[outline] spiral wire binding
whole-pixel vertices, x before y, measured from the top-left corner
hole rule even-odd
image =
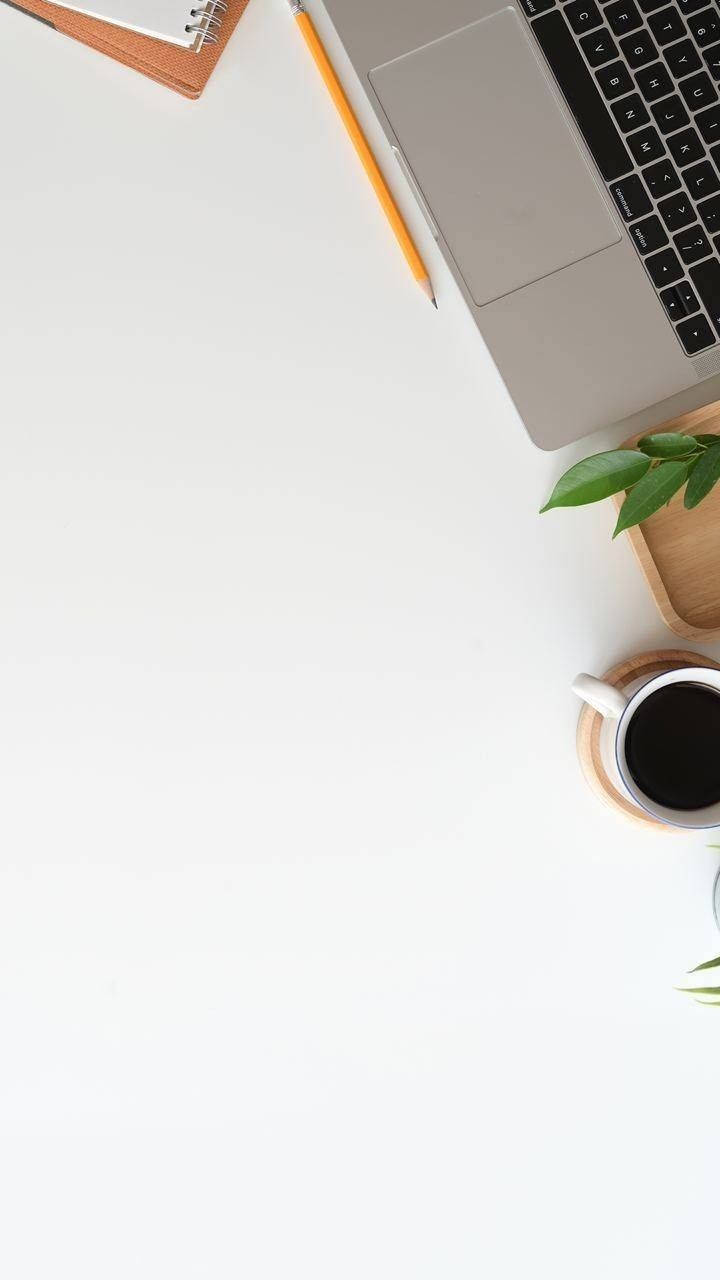
[[[186,33],[196,33],[203,36],[203,43],[217,44],[219,39],[219,32],[224,18],[228,11],[228,5],[225,0],[208,0],[208,3],[190,10],[190,17],[197,21],[185,25]]]

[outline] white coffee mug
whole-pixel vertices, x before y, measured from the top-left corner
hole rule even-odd
[[[614,737],[615,758],[620,779],[631,800],[653,817],[669,825],[693,829],[708,829],[720,825],[720,803],[699,810],[678,810],[666,807],[647,796],[638,786],[628,768],[625,750],[626,737],[632,719],[644,700],[658,689],[672,684],[692,682],[720,692],[720,671],[711,668],[686,667],[663,673],[651,679],[628,697],[615,687],[584,673],[579,675],[573,683],[573,692],[608,719],[617,722]]]

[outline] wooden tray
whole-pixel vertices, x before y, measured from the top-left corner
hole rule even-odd
[[[682,492],[667,506],[639,526],[626,532],[662,617],[672,631],[685,639],[709,641],[720,637],[720,485],[698,507],[690,512],[684,509]],[[685,433],[720,433],[720,401],[656,427],[656,431],[677,431]],[[634,444],[641,436],[635,436],[625,444]],[[621,494],[615,501],[618,508],[623,500]]]
[[[684,829],[668,826],[647,813],[634,803],[625,792],[620,790],[619,778],[615,779],[606,762],[607,752],[603,750],[603,731],[613,731],[599,712],[585,703],[580,713],[577,731],[577,748],[580,767],[589,786],[600,800],[625,818],[646,829],[664,833],[688,832]],[[698,653],[682,650],[661,650],[639,654],[614,667],[602,676],[603,680],[622,690],[627,690],[636,682],[646,682],[659,673],[687,666],[720,668],[720,664]]]

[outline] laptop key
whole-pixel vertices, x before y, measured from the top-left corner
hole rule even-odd
[[[653,214],[629,228],[629,234],[640,254],[644,256],[657,250],[668,243],[668,237],[657,215]]]
[[[663,55],[673,75],[678,79],[700,69],[702,64],[695,45],[689,39],[685,39],[665,49]]]
[[[706,229],[712,234],[720,233],[720,196],[715,196],[698,204],[697,210]]]
[[[720,263],[716,258],[711,258],[691,268],[689,273],[702,304],[705,308],[717,333],[720,334]]]
[[[678,6],[682,13],[686,16],[702,8],[705,4],[705,0],[677,0]]]
[[[596,73],[596,77],[605,97],[610,101],[623,94],[633,90],[633,80],[624,64],[620,62],[615,62],[599,69]]]
[[[635,69],[656,60],[658,56],[658,51],[647,31],[640,31],[621,40],[620,47],[630,67]]]
[[[617,48],[607,28],[602,28],[596,32],[580,38],[580,43],[590,65],[594,68],[617,57]]]
[[[715,81],[720,80],[720,43],[703,51],[703,58],[707,66],[710,73]]]
[[[690,284],[686,279],[674,286],[688,315],[692,314],[700,308],[700,304]]]
[[[652,102],[671,93],[675,87],[666,68],[660,63],[655,63],[650,66],[642,68],[637,72],[636,77],[637,84],[643,96],[648,103]]]
[[[615,36],[622,36],[642,26],[643,20],[633,0],[614,0],[614,2],[608,5],[605,10],[605,16]]]
[[[715,88],[709,76],[704,70],[681,82],[679,89],[690,110],[695,111],[716,101],[718,96]]]
[[[676,254],[672,248],[666,248],[645,259],[645,264],[655,285],[659,288],[674,283],[684,275],[684,270]],[[720,262],[717,267],[720,269]]]
[[[675,131],[689,124],[689,117],[680,97],[676,94],[652,106],[651,111],[662,133],[667,134]]]
[[[687,281],[683,281],[660,292],[660,298],[670,319],[676,321],[682,319],[698,310],[700,305],[692,288]]]
[[[694,117],[695,121],[702,137],[708,144],[720,141],[720,105],[716,105]]]
[[[657,200],[671,193],[680,187],[680,180],[671,162],[666,158],[657,163],[649,166],[643,171],[643,177],[651,195]]]
[[[627,223],[651,211],[652,205],[641,180],[635,173],[610,184],[610,191],[622,217]]]
[[[555,0],[520,0],[524,11],[530,19],[542,13],[555,6]]]
[[[668,148],[675,162],[681,167],[704,158],[705,150],[695,129],[688,128],[667,139]]]
[[[689,193],[694,199],[699,200],[720,190],[720,181],[715,167],[708,159],[685,170],[684,177]]]
[[[716,340],[708,323],[704,316],[698,315],[680,322],[675,328],[687,354],[692,355],[714,344]]]
[[[626,133],[648,123],[650,118],[647,110],[639,94],[635,93],[612,104],[611,110],[621,130]]]
[[[536,18],[533,30],[602,176],[608,183],[632,169],[632,162],[603,101],[599,91],[584,63],[562,14],[557,10]],[[581,43],[598,38],[591,34],[581,38]]]
[[[627,140],[631,151],[637,163],[641,165],[647,164],[658,159],[665,154],[665,147],[657,132],[651,125],[631,135]]]
[[[601,25],[603,20],[599,10],[593,0],[573,0],[564,7],[564,12],[574,32],[579,35]]]
[[[673,238],[675,246],[683,262],[689,264],[696,262],[703,258],[708,257],[712,252],[712,248],[708,239],[701,227],[697,223],[681,232]]]
[[[648,25],[659,44],[664,45],[681,38],[686,35],[686,27],[676,8],[670,6],[652,14],[648,19]]]
[[[685,312],[677,292],[677,286],[670,286],[660,292],[660,297],[667,314],[672,321],[676,321],[685,317]]]
[[[720,13],[713,9],[706,9],[688,17],[688,25],[698,45],[704,47],[720,40]]]
[[[639,7],[644,14],[648,14],[664,6],[666,0],[638,0]]]
[[[696,214],[686,194],[681,191],[662,200],[658,204],[658,210],[665,224],[672,233],[679,230],[695,221]]]

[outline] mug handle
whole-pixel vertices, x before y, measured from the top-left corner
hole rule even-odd
[[[625,695],[613,686],[584,673],[577,676],[572,685],[573,692],[605,717],[614,720],[620,720],[630,700]]]

